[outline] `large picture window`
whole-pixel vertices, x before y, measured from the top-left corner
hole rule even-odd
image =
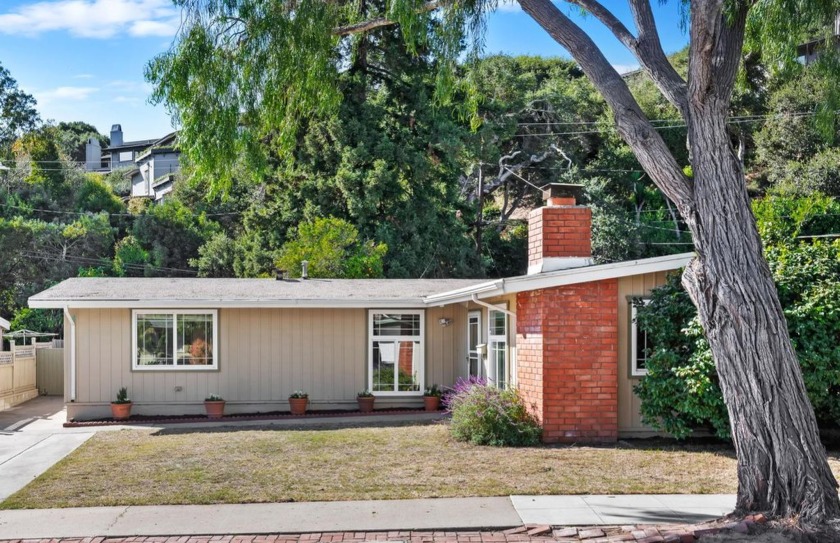
[[[650,353],[651,347],[647,332],[641,329],[637,324],[637,310],[638,304],[646,305],[651,300],[647,299],[642,299],[631,302],[630,363],[630,372],[631,376],[636,377],[646,376],[647,372],[646,364]]]
[[[154,310],[135,310],[133,314],[133,370],[214,370],[218,368],[217,349],[217,310],[178,310],[174,311]]]
[[[418,395],[422,393],[424,384],[424,357],[423,353],[424,331],[424,313],[420,311],[399,310],[395,311],[371,310],[369,321],[370,336],[369,341],[369,388],[375,395]]]

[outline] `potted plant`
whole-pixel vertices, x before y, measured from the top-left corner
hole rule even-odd
[[[129,419],[131,412],[132,402],[128,397],[127,388],[122,386],[117,393],[116,400],[111,402],[112,417],[116,420],[125,420]]]
[[[211,394],[205,399],[204,404],[206,412],[208,418],[213,419],[218,419],[223,417],[225,404],[225,400],[218,394]]]
[[[423,396],[425,411],[438,411],[439,409],[442,391],[437,384],[432,384],[429,388],[425,389]]]
[[[373,411],[375,398],[372,392],[368,390],[364,390],[357,394],[357,400],[360,412],[365,413],[369,413]]]
[[[308,393],[301,390],[295,390],[289,397],[290,410],[292,415],[303,415],[305,414],[308,402]]]

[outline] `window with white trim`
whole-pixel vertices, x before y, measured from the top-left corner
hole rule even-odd
[[[488,316],[489,323],[488,338],[488,352],[489,378],[490,382],[499,388],[503,389],[507,387],[508,365],[508,350],[507,339],[508,317],[505,312],[496,310],[490,310]]]
[[[369,325],[368,388],[376,395],[420,395],[424,388],[424,312],[411,310],[369,310]]]
[[[218,370],[218,314],[216,310],[134,310],[132,314],[133,325],[132,341],[133,347],[132,366],[134,370],[150,371],[161,370]]]
[[[637,310],[639,304],[646,305],[651,301],[648,299],[638,299],[631,302],[631,324],[630,337],[631,341],[630,356],[630,374],[634,377],[639,377],[647,375],[647,371],[646,364],[651,352],[651,345],[648,337],[648,333],[640,328],[637,324]]]

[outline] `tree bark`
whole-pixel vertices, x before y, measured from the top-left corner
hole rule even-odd
[[[762,512],[816,523],[840,517],[837,483],[829,467],[783,313],[752,214],[743,171],[728,134],[726,122],[731,95],[740,60],[746,16],[752,2],[743,1],[729,14],[724,14],[724,0],[692,0],[689,73],[686,106],[681,111],[686,118],[694,182],[684,180],[671,153],[641,113],[627,87],[587,35],[548,0],[519,0],[522,7],[559,43],[569,51],[612,108],[618,130],[653,181],[675,204],[693,235],[697,254],[683,274],[683,283],[696,306],[714,357],[731,422],[733,440],[738,455],[738,512]],[[648,71],[656,70],[656,62],[642,62]],[[664,81],[668,74],[654,74],[654,80]],[[575,2],[593,5],[598,2]]]
[[[693,234],[697,255],[683,273],[683,284],[697,307],[715,361],[724,398],[729,412],[733,442],[737,450],[739,486],[736,509],[741,512],[766,511],[773,516],[798,517],[804,521],[820,522],[840,516],[837,483],[829,468],[812,407],[808,399],[798,360],[792,346],[785,318],[751,210],[743,169],[728,133],[726,120],[739,61],[743,34],[748,8],[744,7],[727,22],[719,1],[692,2],[688,132],[694,178],[695,211],[687,222]]]

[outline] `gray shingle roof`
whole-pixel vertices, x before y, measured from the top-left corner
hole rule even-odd
[[[29,303],[31,307],[170,307],[286,307],[295,306],[332,307],[423,306],[423,298],[429,295],[471,286],[485,282],[481,279],[325,279],[291,280],[279,281],[272,279],[152,278],[71,278],[31,297]]]

